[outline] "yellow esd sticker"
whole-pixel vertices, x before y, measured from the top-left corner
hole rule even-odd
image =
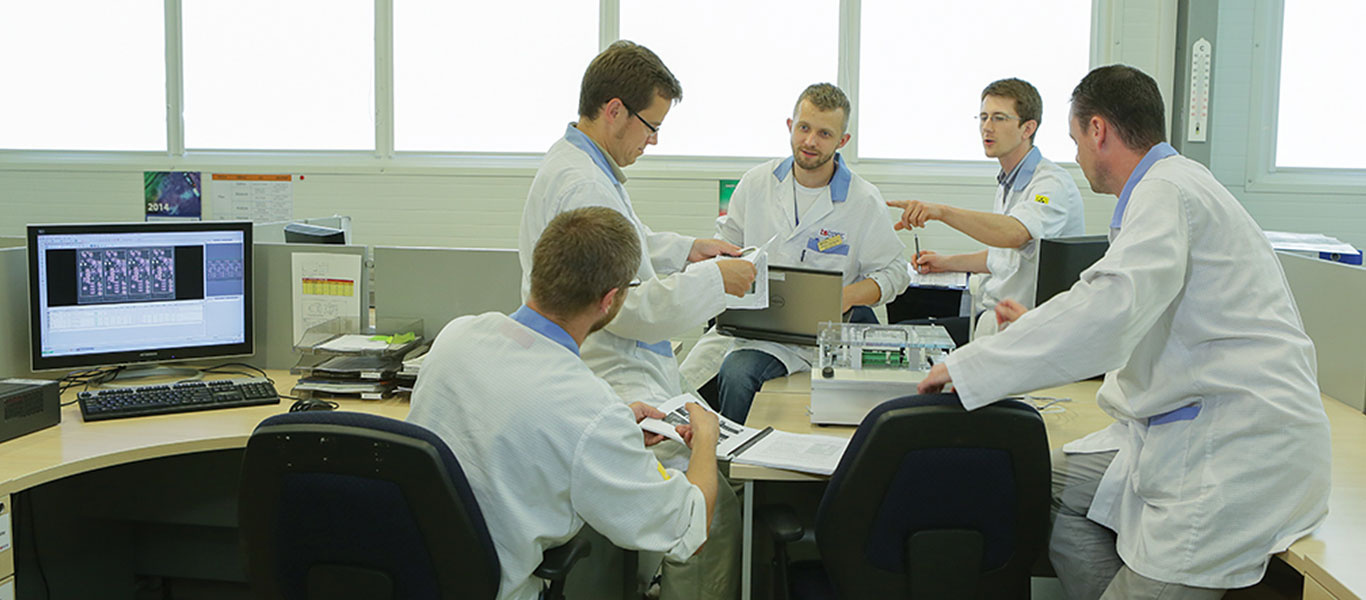
[[[1035,202],[1043,204],[1049,204],[1049,198],[1044,195],[1037,195],[1033,198]]]
[[[839,234],[835,234],[821,240],[817,244],[818,250],[823,252],[840,245],[844,242],[842,235]]]
[[[670,479],[669,475],[665,469],[661,464],[657,462],[656,464],[658,472],[659,472],[662,478],[666,481]]]

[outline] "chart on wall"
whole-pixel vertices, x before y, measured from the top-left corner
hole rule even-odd
[[[216,173],[211,175],[211,205],[213,218],[217,220],[248,220],[259,223],[286,221],[293,219],[292,200],[293,176],[288,174],[232,174]]]
[[[201,190],[201,172],[163,171],[145,171],[144,176],[145,221],[183,220],[200,220],[202,215]]]

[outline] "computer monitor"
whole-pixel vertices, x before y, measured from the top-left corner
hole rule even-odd
[[[345,229],[296,222],[286,224],[283,229],[284,236],[286,243],[342,244],[346,243]]]
[[[213,221],[205,222],[148,222],[144,223],[33,225],[27,227],[29,274],[31,361],[34,371],[156,363],[191,359],[248,355],[253,353],[252,228],[250,221]]]
[[[1080,273],[1097,261],[1108,250],[1108,235],[1084,235],[1041,239],[1039,249],[1038,272],[1035,303],[1040,305],[1050,298],[1071,288],[1079,278]]]

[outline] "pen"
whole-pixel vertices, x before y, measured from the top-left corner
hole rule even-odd
[[[915,249],[915,254],[913,258],[913,265],[918,273],[920,270],[918,264],[914,264],[918,262],[920,251],[920,247],[918,238],[918,234],[913,234]]]

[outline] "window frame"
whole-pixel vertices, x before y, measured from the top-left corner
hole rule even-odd
[[[396,151],[394,146],[393,49],[393,0],[375,0],[375,149],[355,151],[233,150],[186,150],[184,140],[181,0],[163,0],[166,32],[167,151],[90,151],[0,150],[0,168],[51,171],[123,171],[129,168],[208,171],[229,169],[289,172],[464,176],[493,173],[512,176],[535,174],[543,153],[441,152]],[[854,108],[849,124],[854,136],[842,152],[865,178],[880,180],[894,179],[908,183],[974,182],[998,170],[992,160],[859,159],[859,104],[860,0],[839,0],[840,32],[837,84],[847,93]],[[771,157],[645,155],[631,171],[632,178],[703,179],[730,178]],[[1135,59],[1135,51],[1117,52],[1121,40],[1137,42],[1139,58],[1146,60],[1147,46],[1161,46],[1125,35],[1123,19],[1127,0],[1091,0],[1090,65]],[[619,37],[620,0],[599,0],[599,48],[604,48]],[[1170,75],[1158,68],[1158,81],[1170,81]],[[1171,53],[1174,48],[1157,48],[1156,54]],[[1165,64],[1159,55],[1153,64]],[[1072,164],[1069,157],[1059,164]],[[1168,28],[1174,30],[1174,16]],[[773,157],[784,149],[775,148]],[[1174,6],[1176,0],[1163,0]]]
[[[1254,51],[1251,84],[1251,103],[1248,122],[1249,146],[1245,166],[1247,177],[1245,189],[1250,192],[1291,193],[1305,193],[1362,194],[1366,189],[1366,169],[1298,167],[1278,167],[1275,162],[1279,125],[1279,103],[1284,14],[1284,0],[1261,0],[1254,5]]]

